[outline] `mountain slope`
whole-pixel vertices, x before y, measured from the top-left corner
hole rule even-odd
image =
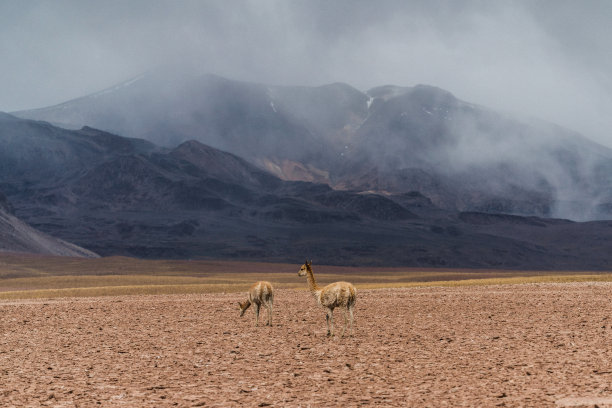
[[[62,240],[54,238],[31,227],[17,218],[9,212],[9,207],[3,195],[0,192],[0,252],[18,252],[40,254],[77,257],[98,257],[95,253]]]
[[[19,165],[0,168],[1,188],[10,200],[16,216],[38,229],[104,255],[126,255],[150,258],[208,258],[295,262],[306,257],[316,258],[317,262],[330,264],[395,265],[495,268],[608,269],[612,264],[609,244],[612,240],[610,222],[581,223],[531,217],[452,211],[438,207],[432,200],[418,192],[390,194],[333,190],[329,185],[298,181],[285,181],[230,153],[220,151],[195,141],[188,141],[173,149],[160,148],[145,141],[125,138],[90,128],[68,130],[5,115],[0,124],[0,146],[12,146],[2,151],[3,158]],[[1,201],[3,219],[16,226],[14,216],[7,214],[8,203]]]
[[[216,148],[226,150],[244,157],[288,157],[299,160],[306,155],[314,155],[312,134],[302,125],[276,110],[270,96],[269,88],[262,85],[232,81],[213,75],[205,75],[183,79],[161,76],[157,73],[152,73],[103,92],[64,103],[55,107],[17,113],[19,117],[43,120],[72,128],[79,128],[87,125],[117,133],[146,139],[165,146],[172,147],[189,140],[198,140]]]
[[[25,121],[4,113],[0,113],[0,137],[2,141],[0,148],[0,173],[5,181],[15,177],[28,179],[45,177],[51,179],[65,176],[68,169],[83,168],[102,162],[109,156],[122,153],[140,153],[151,152],[157,148],[152,144],[141,140],[121,138],[105,132],[95,131],[86,127],[78,131],[67,131],[53,126],[45,122]]]

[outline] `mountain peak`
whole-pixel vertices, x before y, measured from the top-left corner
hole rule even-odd
[[[212,148],[196,140],[191,139],[182,143],[173,150],[179,152],[184,151],[204,151]]]
[[[417,84],[411,89],[412,93],[418,93],[422,94],[439,96],[444,97],[456,99],[454,95],[450,92],[444,89],[435,86],[424,84]]]
[[[152,143],[142,139],[134,138],[127,138],[102,130],[87,126],[83,126],[80,130],[76,131],[77,134],[81,135],[103,147],[112,151],[132,154],[133,153],[140,153],[158,150],[158,147]]]
[[[402,95],[409,91],[412,88],[392,85],[382,85],[384,86],[379,86],[366,91],[366,94],[372,98],[380,98],[386,100],[397,96]]]
[[[198,168],[210,176],[223,180],[229,180],[235,182],[249,182],[257,184],[265,180],[269,181],[275,177],[249,163],[245,160],[233,154],[217,149],[194,140],[190,140],[181,144],[168,154],[176,159],[183,160]]]
[[[219,150],[195,140],[189,140],[182,143],[172,150],[170,154],[175,157],[188,161],[194,164],[204,161],[209,162],[217,158],[230,156],[234,157],[232,154]]]
[[[401,96],[408,95],[412,98],[433,101],[455,101],[456,97],[450,92],[441,88],[424,84],[418,84],[412,87],[404,87],[392,85],[386,85],[373,88],[365,92],[372,98],[379,98],[385,100]]]
[[[423,104],[428,105],[436,106],[444,104],[445,105],[457,102],[457,98],[450,92],[440,88],[433,86],[420,84],[415,86],[409,91],[411,98],[416,99]]]

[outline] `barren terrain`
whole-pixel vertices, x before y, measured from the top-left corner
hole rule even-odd
[[[337,405],[354,406],[612,406],[612,283],[566,283],[359,290],[355,316],[355,336],[326,338],[324,314],[306,290],[278,289],[273,327],[255,327],[251,309],[241,320],[236,303],[245,295],[235,293],[0,301],[0,406],[312,406]],[[343,316],[336,311],[336,325],[341,326]]]

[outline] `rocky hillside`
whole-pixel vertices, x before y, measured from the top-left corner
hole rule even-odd
[[[63,256],[80,257],[97,257],[98,255],[85,249],[62,240],[54,238],[31,227],[13,215],[9,211],[9,206],[4,197],[0,192],[0,252],[18,252],[40,254]]]
[[[612,239],[612,228],[608,221],[584,223],[553,219],[449,210],[439,206],[429,197],[417,191],[381,193],[332,189],[328,184],[283,180],[242,158],[195,141],[187,141],[174,148],[163,148],[143,140],[127,138],[91,128],[66,130],[45,123],[1,115],[0,120],[0,163],[12,163],[0,167],[0,187],[10,202],[0,201],[4,219],[14,223],[17,216],[35,228],[103,255],[125,255],[150,258],[210,258],[297,262],[306,257],[316,258],[317,263],[339,264],[568,269],[609,269],[612,263],[609,244]],[[14,216],[7,212],[12,207]]]

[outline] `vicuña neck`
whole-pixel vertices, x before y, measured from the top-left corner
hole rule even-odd
[[[320,290],[320,289],[316,282],[312,269],[309,266],[307,269],[307,278],[309,286],[310,291],[313,292]]]

